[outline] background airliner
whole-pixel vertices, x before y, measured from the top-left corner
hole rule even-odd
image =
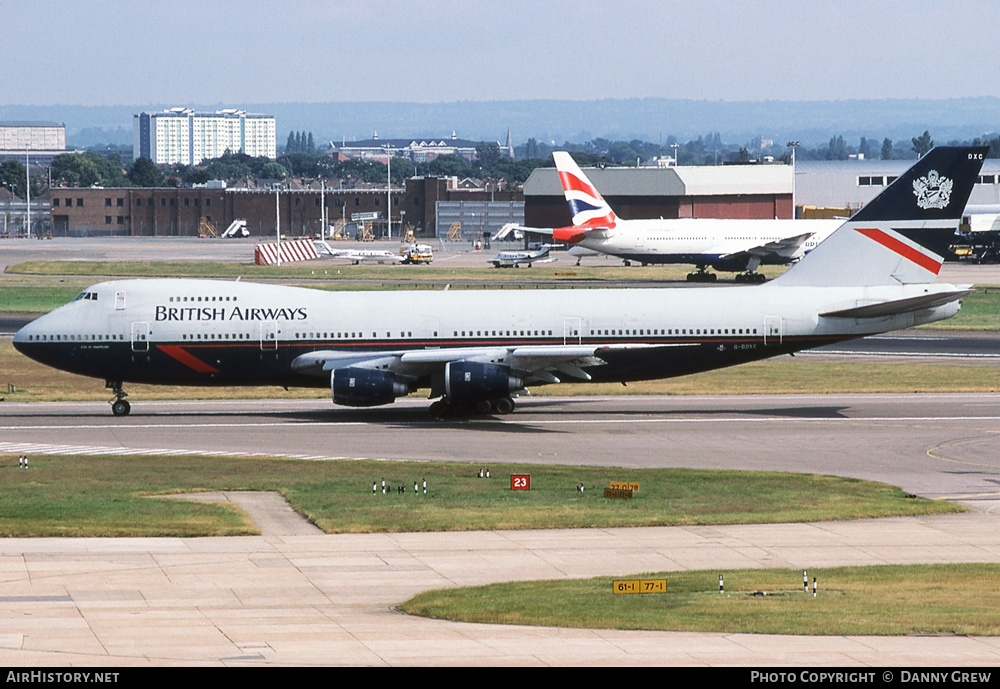
[[[568,153],[560,151],[552,153],[572,218],[573,226],[561,228],[516,228],[527,231],[551,235],[555,240],[624,259],[626,263],[637,262],[644,264],[665,263],[695,264],[699,270],[687,276],[691,281],[714,281],[716,276],[706,270],[709,265],[716,270],[738,272],[737,281],[760,282],[766,278],[756,271],[760,265],[784,265],[799,259],[842,224],[844,220],[714,219],[623,219],[618,217]]]
[[[124,384],[330,386],[334,403],[362,407],[386,404],[419,388],[429,389],[433,416],[513,411],[513,395],[530,385],[570,381],[627,381],[664,378],[723,367],[948,318],[957,313],[970,286],[933,283],[942,265],[941,248],[951,240],[985,157],[986,147],[934,148],[787,272],[766,284],[699,288],[373,292],[336,292],[234,281],[166,279],[103,282],[87,289],[72,302],[24,326],[12,339],[17,351],[62,370],[102,379],[114,391],[113,414],[129,414]]]

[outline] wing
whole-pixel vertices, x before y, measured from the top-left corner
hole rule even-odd
[[[773,260],[777,258],[791,261],[799,252],[807,240],[814,233],[810,232],[753,246],[741,250],[722,255],[721,258],[728,261],[744,257],[748,259],[752,257],[760,260],[769,259]]]
[[[617,345],[533,345],[502,347],[465,347],[364,353],[323,350],[300,355],[291,364],[293,370],[304,375],[325,376],[332,370],[346,368],[358,368],[390,372],[400,377],[414,381],[439,374],[443,376],[444,368],[449,363],[461,361],[508,367],[527,382],[538,383],[557,383],[563,380],[560,376],[586,381],[592,378],[583,368],[604,365],[602,354],[633,349],[673,346],[695,346],[691,344],[656,345],[634,343]]]

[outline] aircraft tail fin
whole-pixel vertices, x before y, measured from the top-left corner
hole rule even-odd
[[[985,158],[987,147],[936,147],[926,154],[788,271],[774,280],[772,284],[815,286],[870,286],[931,283],[937,277]]]
[[[614,227],[617,221],[616,215],[594,186],[567,152],[555,151],[553,156],[567,203],[568,203],[574,226],[603,227]]]

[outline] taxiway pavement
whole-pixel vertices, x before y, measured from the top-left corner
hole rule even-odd
[[[374,535],[299,535],[295,530],[263,528],[263,536],[238,538],[10,539],[0,540],[0,575],[4,582],[0,623],[0,663],[19,666],[240,665],[860,665],[893,666],[1000,664],[1000,639],[957,637],[797,637],[562,629],[465,624],[414,618],[397,613],[392,606],[425,589],[513,580],[634,574],[639,572],[754,567],[818,568],[854,564],[976,561],[1000,562],[999,395],[851,395],[645,398],[536,398],[522,402],[512,417],[443,423],[426,420],[424,402],[365,412],[332,410],[322,401],[136,403],[129,418],[112,418],[103,403],[6,404],[0,430],[0,453],[119,453],[124,466],[133,452],[159,452],[168,463],[172,454],[191,452],[297,456],[318,461],[358,457],[394,457],[480,463],[502,461],[633,466],[685,466],[778,469],[838,474],[887,481],[919,495],[961,499],[972,508],[968,514],[811,524]]]

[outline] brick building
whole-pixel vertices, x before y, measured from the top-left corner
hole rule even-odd
[[[125,236],[197,236],[204,218],[220,233],[235,219],[247,219],[247,228],[254,237],[274,235],[276,205],[280,205],[281,233],[288,236],[304,236],[321,233],[322,206],[326,205],[328,221],[332,224],[343,218],[349,222],[355,214],[378,214],[377,228],[384,224],[388,196],[386,188],[350,189],[328,188],[323,192],[317,186],[313,188],[272,190],[204,187],[190,188],[52,188],[48,194],[54,236],[120,235]],[[433,177],[408,178],[403,189],[393,189],[391,216],[394,237],[401,222],[412,227],[418,236],[432,236],[435,226],[435,206],[438,201],[480,199],[521,200],[520,192],[478,192],[451,189],[447,179]]]

